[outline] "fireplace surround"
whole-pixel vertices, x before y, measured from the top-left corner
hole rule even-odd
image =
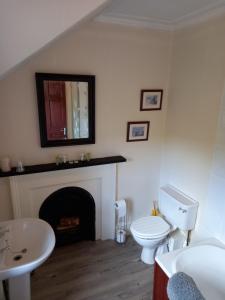
[[[92,195],[95,205],[95,239],[114,239],[115,223],[115,217],[114,204],[116,199],[117,185],[116,187],[118,169],[117,171],[117,164],[109,164],[107,165],[94,166],[48,172],[14,176],[9,177],[10,187],[14,218],[35,217],[39,217],[39,212],[43,203],[50,195],[59,190],[68,187],[78,187],[84,189]],[[76,222],[74,219],[72,222]]]

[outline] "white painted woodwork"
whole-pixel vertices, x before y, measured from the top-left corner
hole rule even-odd
[[[96,239],[114,239],[115,215],[114,203],[116,199],[116,164],[111,165],[103,166],[96,166],[58,171],[10,177],[10,186],[13,206],[14,218],[33,217],[38,217],[40,207],[46,198],[52,193],[63,187],[80,187],[88,191],[94,197],[96,208]]]

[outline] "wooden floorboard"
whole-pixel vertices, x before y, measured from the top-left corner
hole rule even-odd
[[[140,259],[141,249],[130,237],[126,244],[122,246],[111,240],[103,241],[84,241],[70,245],[56,248],[50,257],[41,267],[36,270],[31,278],[32,296],[32,300],[41,300],[45,299],[52,300],[129,300],[152,300],[152,289],[153,267],[145,265]]]

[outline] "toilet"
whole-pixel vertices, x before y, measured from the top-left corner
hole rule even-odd
[[[194,229],[195,224],[197,215],[198,204],[197,202],[174,187],[170,185],[167,185],[160,188],[159,199],[159,209],[162,216],[148,216],[140,218],[132,222],[130,229],[133,237],[138,244],[143,247],[141,255],[141,259],[144,263],[149,264],[154,264],[155,258],[155,254],[158,247],[164,243],[167,238],[169,233],[175,229],[186,230],[188,231]]]
[[[135,221],[131,224],[130,230],[133,236],[137,243],[143,247],[142,253],[141,256],[142,261],[148,264],[154,264],[154,255],[155,251],[158,247],[165,239],[169,233],[170,231],[170,225],[162,218],[158,216],[147,216],[149,217],[144,217],[139,219]]]

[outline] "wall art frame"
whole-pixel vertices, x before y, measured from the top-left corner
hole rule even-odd
[[[149,134],[150,121],[133,121],[127,123],[127,142],[146,141],[148,140]]]
[[[146,111],[157,110],[161,110],[162,106],[163,90],[161,89],[148,89],[144,90],[141,90],[140,107],[140,111]]]

